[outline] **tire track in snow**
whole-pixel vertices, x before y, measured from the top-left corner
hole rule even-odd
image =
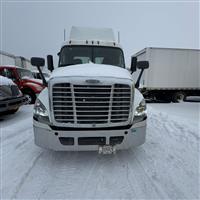
[[[129,169],[129,164],[124,165],[126,166],[126,178],[128,182],[128,186],[129,186],[134,197],[135,195],[136,197],[136,190],[135,192],[134,187],[132,183],[131,182],[130,177],[129,179],[130,170],[132,169]],[[120,164],[121,162],[121,161],[118,155],[117,158],[119,162]]]
[[[87,189],[88,185],[88,183],[89,183],[91,178],[92,178],[93,173],[94,173],[97,166],[97,163],[99,156],[97,153],[97,159],[96,157],[95,161],[89,170],[89,174],[83,184],[83,188],[82,186],[81,191],[82,194],[86,194]]]
[[[37,162],[41,156],[42,156],[43,152],[40,152],[36,158],[34,160],[30,166],[21,179],[20,183],[17,185],[16,189],[11,198],[12,199],[16,199],[19,192],[21,188],[25,182],[27,178],[37,163]]]
[[[198,185],[196,176],[198,167],[196,161],[192,164],[187,161],[195,160],[195,154],[196,156],[198,151],[197,148],[198,142],[197,138],[192,135],[188,130],[191,127],[192,132],[194,132],[195,128],[182,123],[182,121],[171,119],[169,115],[151,110],[152,111],[149,116],[149,120],[150,118],[147,134],[147,138],[148,138],[158,144],[156,146],[156,152],[151,143],[147,141],[146,144],[152,157],[158,162],[157,165],[166,175],[162,173],[159,173],[159,169],[155,169],[158,173],[158,177],[156,178],[159,184],[168,194],[169,198],[186,198],[190,199],[194,197],[197,198]],[[153,169],[150,164],[151,171]],[[164,135],[160,133],[165,133]],[[186,182],[183,180],[187,180]]]
[[[156,123],[160,128],[164,127],[168,134],[171,134],[171,136],[175,136],[173,135],[176,134],[176,136],[181,136],[179,135],[177,133],[177,129],[179,132],[180,130],[184,133],[184,136],[186,139],[189,133],[195,140],[195,141],[199,141],[200,140],[200,136],[194,132],[199,130],[198,129],[194,128],[195,124],[188,127],[187,127],[185,123],[177,121],[171,118],[170,119],[170,115],[164,112],[163,113],[159,112],[157,113],[151,108],[150,107],[150,112],[148,114],[150,117],[152,122]],[[161,121],[164,123],[159,123]],[[190,131],[191,127],[192,126],[192,131],[191,129]],[[167,121],[167,126],[166,124]],[[175,129],[176,131],[174,131]],[[187,132],[188,134],[186,134]]]
[[[57,198],[73,198],[76,196],[80,197],[78,198],[83,198],[84,193],[80,192],[84,188],[85,182],[89,173],[88,172],[89,169],[87,165],[90,164],[91,158],[89,162],[87,161],[88,157],[88,155],[91,155],[93,159],[93,152],[92,154],[87,152],[54,152],[52,155],[53,162],[50,169],[49,170],[50,175],[51,173],[51,177],[49,177],[48,184],[46,184],[40,183],[42,188],[38,193],[39,193],[38,198],[48,198],[54,195],[56,199]],[[62,194],[64,196],[61,196],[61,192]],[[85,172],[86,169],[86,174]],[[54,194],[51,193],[53,192]]]
[[[130,181],[130,185],[133,189],[133,191],[135,187],[135,195],[131,197],[133,197],[139,199],[161,199],[168,198],[168,197],[161,187],[155,183],[155,182],[149,175],[146,171],[141,162],[140,163],[140,158],[138,158],[140,154],[142,147],[137,148],[139,149],[136,148],[128,150],[127,151],[122,153],[129,154],[125,156],[120,154],[120,160],[127,166],[132,166],[127,168],[129,169],[129,180],[133,180],[131,181],[133,182]],[[134,152],[136,151],[137,153]]]
[[[30,138],[28,138],[24,140],[17,144],[14,148],[14,150],[16,150],[20,148],[22,146],[29,141]]]
[[[32,123],[30,126],[26,126],[25,128],[24,125],[22,129],[18,129],[18,130],[17,134],[14,130],[14,133],[7,135],[4,137],[3,135],[2,139],[2,142],[4,142],[10,139],[13,139],[18,136],[23,134],[27,133],[28,130],[32,129]],[[15,130],[14,126],[11,131],[9,131],[5,129],[5,132],[4,134],[8,134],[6,132],[13,132],[13,128]]]

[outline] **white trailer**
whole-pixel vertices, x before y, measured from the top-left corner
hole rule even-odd
[[[8,52],[0,51],[0,65],[15,65],[15,56],[12,54],[6,53]]]
[[[145,60],[149,61],[149,69],[145,70],[141,78],[139,87],[143,94],[147,99],[166,100],[177,102],[184,99],[188,96],[200,96],[200,50],[191,49],[159,48],[151,48],[146,48],[133,55],[139,60]]]

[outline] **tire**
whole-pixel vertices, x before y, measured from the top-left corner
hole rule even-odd
[[[177,92],[173,94],[172,98],[172,102],[177,103],[183,102],[186,98],[186,94],[183,92]]]
[[[24,93],[24,95],[27,99],[27,104],[34,104],[36,99],[36,95],[31,91],[29,90],[25,90],[27,91],[24,91],[23,95]]]

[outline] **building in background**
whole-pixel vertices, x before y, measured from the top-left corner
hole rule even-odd
[[[15,55],[2,51],[0,51],[0,65],[15,65],[15,57],[16,59]]]
[[[9,65],[21,67],[29,70],[35,74],[39,74],[39,73],[36,67],[32,66],[30,60],[24,57],[20,56],[16,56],[13,54],[8,53],[3,51],[0,51],[0,64],[1,66],[5,65]],[[42,69],[45,74],[50,75],[50,71],[45,67]]]

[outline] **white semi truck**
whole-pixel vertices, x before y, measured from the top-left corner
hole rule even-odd
[[[125,67],[123,51],[120,45],[115,41],[112,29],[100,29],[90,28],[72,27],[69,40],[63,44],[59,53],[59,59],[58,68],[54,69],[53,64],[53,58],[51,55],[47,56],[48,68],[52,73],[50,78],[47,83],[43,76],[43,80],[47,87],[39,95],[34,107],[33,125],[34,129],[35,144],[41,147],[60,151],[64,150],[71,151],[80,151],[97,150],[101,153],[113,153],[118,149],[125,149],[143,144],[146,136],[146,122],[147,118],[145,101],[141,93],[136,88],[131,74]],[[130,71],[134,72],[136,68],[143,69],[148,68],[148,62],[144,61],[137,62],[133,57]],[[31,60],[32,65],[37,66],[39,71],[41,66],[44,66],[45,59],[34,57]]]
[[[143,49],[134,55],[138,60],[148,60],[151,67],[145,71],[141,77],[140,85],[139,87],[141,91],[146,99],[163,100],[171,101],[176,102],[182,101],[188,96],[200,96],[200,50],[190,49],[161,48],[154,48],[151,47]]]

